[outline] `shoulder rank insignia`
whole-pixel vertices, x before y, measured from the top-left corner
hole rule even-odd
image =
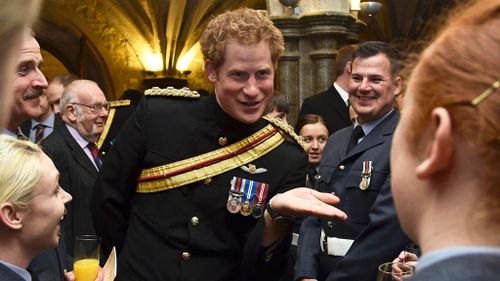
[[[263,168],[258,168],[253,164],[249,164],[246,166],[244,165],[240,167],[242,170],[251,174],[259,174],[267,172],[267,169]]]
[[[129,106],[131,104],[131,100],[127,99],[122,100],[110,101],[109,104],[110,108],[114,108],[121,107]]]
[[[302,137],[296,134],[291,126],[282,121],[281,119],[277,118],[272,118],[265,116],[261,117],[268,121],[276,127],[280,129],[284,132],[299,144],[304,151],[307,151],[307,147]]]
[[[152,87],[152,88],[145,91],[145,95],[148,96],[168,96],[183,97],[194,98],[198,98],[201,96],[200,95],[197,91],[193,91],[186,87],[184,87],[181,89],[176,89],[173,87],[169,87],[161,89],[162,88],[156,87]]]

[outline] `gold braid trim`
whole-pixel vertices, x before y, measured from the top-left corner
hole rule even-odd
[[[261,157],[271,151],[282,143],[284,139],[274,126],[269,125],[248,137],[233,144],[204,154],[164,165],[145,169],[141,172],[136,190],[137,193],[147,193],[164,191],[206,179],[247,164]]]
[[[272,118],[267,116],[263,116],[263,120],[264,119],[268,121],[276,127],[280,129],[287,134],[294,140],[295,140],[300,147],[305,151],[307,152],[307,146],[302,137],[296,134],[294,131],[293,127],[278,118]]]
[[[100,150],[108,134],[116,112],[116,108],[111,107],[108,113],[108,117],[107,118],[104,126],[103,131],[100,136],[97,142],[96,143],[96,147]]]
[[[131,104],[131,100],[129,99],[125,99],[123,100],[118,100],[109,102],[110,108],[122,107],[129,106]]]
[[[193,91],[186,87],[185,87],[181,89],[176,89],[173,87],[169,87],[162,89],[158,87],[152,87],[152,88],[145,91],[145,95],[148,96],[170,96],[183,97],[194,98],[198,98],[201,96],[200,95],[197,91]]]

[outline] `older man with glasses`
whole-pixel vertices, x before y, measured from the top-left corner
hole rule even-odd
[[[68,214],[63,224],[67,237],[66,241],[69,254],[72,254],[74,237],[81,234],[94,234],[95,232],[90,216],[89,205],[90,195],[96,179],[101,164],[101,160],[95,144],[103,131],[108,114],[109,106],[103,92],[95,82],[88,80],[74,80],[65,90],[60,100],[61,118],[66,125],[42,141],[43,148],[55,164],[60,173],[59,184],[65,188],[74,198],[73,202],[68,208]]]

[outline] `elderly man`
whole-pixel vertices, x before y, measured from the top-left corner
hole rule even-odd
[[[342,199],[338,207],[348,214],[349,218],[344,221],[336,221],[311,217],[304,220],[300,232],[296,268],[296,279],[307,280],[376,280],[378,265],[386,261],[392,260],[409,241],[402,231],[397,218],[390,188],[390,165],[389,160],[393,133],[400,116],[395,108],[395,97],[400,94],[402,84],[396,52],[387,44],[382,42],[365,42],[360,44],[354,53],[351,65],[351,77],[349,83],[349,99],[354,111],[358,114],[354,126],[348,127],[333,134],[327,141],[319,167],[320,178],[317,183],[317,189],[334,193]]]
[[[60,102],[61,108],[61,117],[65,125],[53,133],[42,142],[44,150],[54,162],[60,173],[59,183],[73,196],[74,200],[68,207],[68,214],[63,224],[67,237],[67,250],[72,254],[75,235],[95,233],[90,215],[89,206],[90,197],[101,162],[95,143],[102,132],[108,113],[108,104],[103,92],[95,82],[88,80],[76,80],[66,87]]]

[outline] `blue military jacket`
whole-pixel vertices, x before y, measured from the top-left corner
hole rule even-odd
[[[397,217],[390,187],[390,152],[393,133],[399,119],[399,114],[395,110],[382,121],[357,145],[347,154],[347,145],[353,131],[352,126],[341,130],[330,136],[324,149],[319,169],[320,178],[316,186],[320,191],[333,192],[341,199],[337,207],[347,213],[348,219],[344,221],[338,221],[308,217],[302,224],[298,249],[298,260],[296,266],[296,277],[318,277],[318,260],[320,256],[320,234],[322,228],[327,236],[354,240],[353,245],[344,257],[333,257],[336,261],[328,280],[375,280],[379,264],[394,259],[409,241],[401,228]],[[364,190],[360,189],[363,167],[371,161],[370,185]]]

